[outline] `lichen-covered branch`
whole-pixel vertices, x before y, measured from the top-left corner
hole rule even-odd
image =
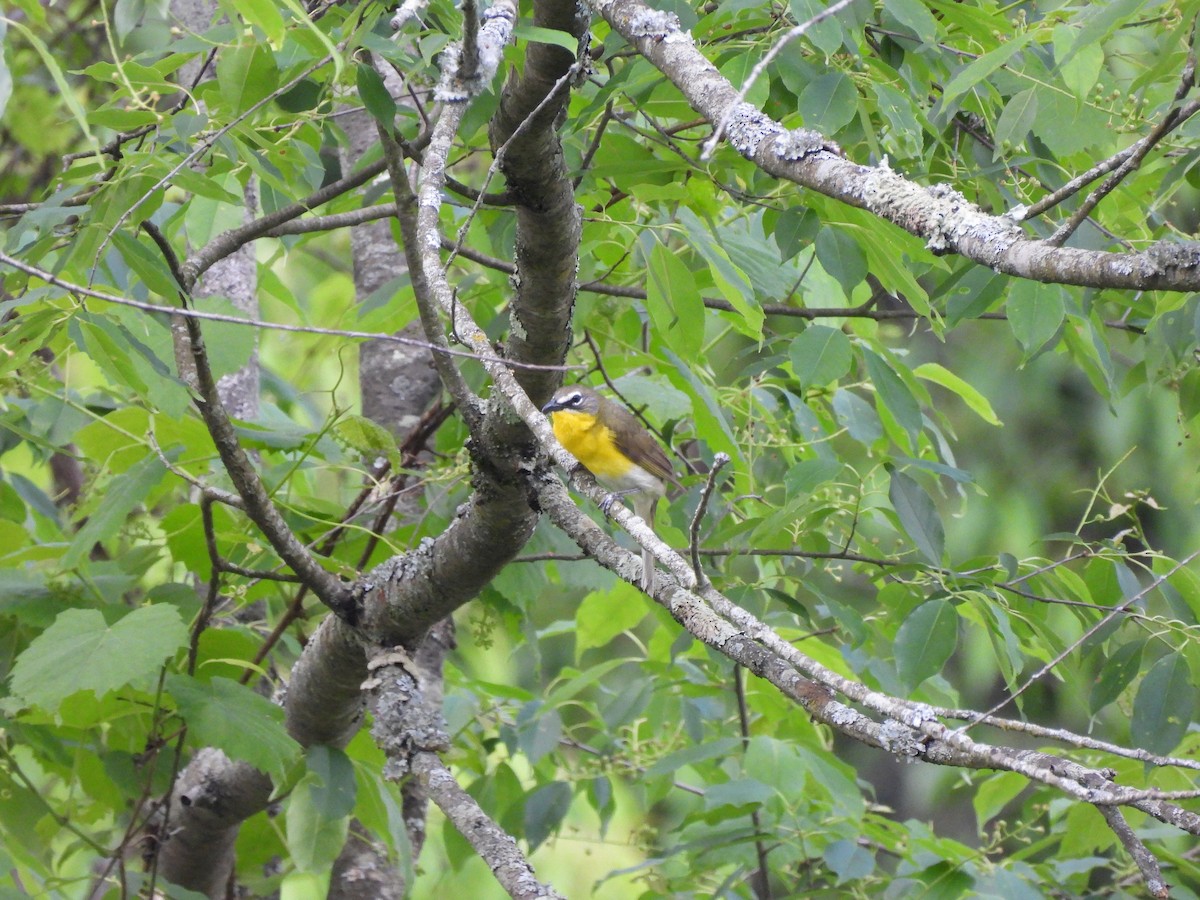
[[[412,761],[412,772],[422,782],[433,801],[491,869],[498,882],[513,900],[563,900],[562,895],[537,879],[536,873],[517,845],[516,841],[486,814],[475,799],[459,786],[453,775],[436,754],[428,751],[415,754]]]
[[[675,85],[693,109],[712,123],[726,121],[726,139],[738,152],[767,172],[881,217],[923,239],[933,254],[956,253],[1000,273],[1046,282],[1104,288],[1183,291],[1200,290],[1200,244],[1161,242],[1140,253],[1111,253],[1059,247],[1028,237],[1013,219],[985,213],[948,185],[921,186],[882,164],[871,168],[846,160],[837,147],[815,132],[802,129],[790,131],[748,103],[737,103],[737,89],[706,59],[672,13],[656,11],[639,0],[589,0],[589,5]]]
[[[562,897],[555,890],[540,882],[514,839],[486,814],[475,799],[463,790],[437,754],[449,746],[441,713],[440,680],[428,678],[428,658],[412,657],[402,651],[383,649],[370,662],[371,676],[364,686],[369,695],[374,724],[371,732],[388,757],[386,775],[396,780],[413,776],[489,867],[504,890],[516,900]],[[436,693],[428,695],[430,685]]]

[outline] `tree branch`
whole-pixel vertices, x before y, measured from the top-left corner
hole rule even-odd
[[[736,104],[737,92],[697,48],[692,38],[681,30],[674,14],[654,11],[639,0],[590,0],[589,5],[679,89],[691,107],[712,122],[728,121],[727,134],[730,145],[764,171],[876,215],[925,240],[927,249],[935,255],[956,253],[1000,273],[1052,283],[1144,290],[1194,291],[1200,289],[1200,244],[1160,242],[1140,253],[1109,253],[1058,247],[1027,237],[1011,218],[987,215],[946,184],[924,188],[883,166],[860,166],[841,157],[840,150],[818,133],[802,129],[790,131],[747,103]]]
[[[258,527],[284,561],[305,581],[320,600],[338,615],[353,621],[357,615],[346,586],[320,564],[296,537],[275,506],[243,448],[220,400],[211,370],[198,320],[191,317],[181,317],[190,360],[179,360],[179,369],[197,393],[196,406],[213,440],[224,467],[245,505],[245,513]]]
[[[505,347],[507,357],[520,361],[562,362],[571,343],[570,318],[575,299],[581,219],[556,126],[570,94],[560,87],[576,68],[576,58],[564,48],[532,42],[527,46],[525,66],[519,75],[514,73],[507,81],[489,131],[493,146],[508,148],[496,157],[516,204],[515,293],[510,310],[511,325]],[[534,0],[533,26],[565,32],[582,41],[589,29],[586,11],[572,0]],[[517,378],[535,402],[544,402],[562,378],[554,373],[521,372]]]
[[[528,861],[520,851],[515,840],[490,818],[473,798],[462,789],[437,754],[450,746],[441,711],[440,695],[435,699],[426,696],[427,673],[426,662],[397,650],[381,650],[370,662],[371,676],[363,686],[369,694],[374,723],[372,733],[389,758],[384,775],[395,780],[414,775],[441,810],[486,863],[509,896],[521,900],[537,898],[562,898],[556,891],[538,881]]]

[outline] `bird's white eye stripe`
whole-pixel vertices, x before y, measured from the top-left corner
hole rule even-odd
[[[577,405],[583,400],[583,396],[580,392],[575,392],[568,397],[565,402],[569,405]]]

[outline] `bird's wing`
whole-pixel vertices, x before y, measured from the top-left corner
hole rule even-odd
[[[632,414],[614,403],[613,408],[620,427],[612,429],[615,442],[619,451],[656,477],[678,485],[668,457],[658,442]]]

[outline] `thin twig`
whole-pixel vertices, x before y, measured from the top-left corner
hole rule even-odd
[[[206,320],[276,331],[391,342],[426,349],[430,352],[476,360],[482,362],[501,362],[514,368],[564,371],[577,370],[585,367],[568,365],[561,366],[528,363],[478,355],[469,351],[437,346],[427,341],[386,332],[369,332],[287,324],[186,308],[180,308],[128,299],[66,281],[50,272],[27,264],[0,251],[0,262],[78,296],[91,298],[144,311],[189,319]]]
[[[1137,167],[1152,148],[1169,133],[1180,126],[1200,108],[1200,102],[1194,100],[1184,106],[1171,109],[1150,133],[1131,148],[1132,152],[1120,164],[1107,180],[1084,201],[1068,222],[1058,229],[1046,242],[1053,246],[1060,246],[1077,229],[1099,202],[1119,184],[1123,178]],[[1188,38],[1188,54],[1173,101],[1179,103],[1195,86],[1197,59],[1195,45],[1198,19],[1193,21]]]
[[[428,441],[453,412],[454,404],[444,404],[439,401],[423,414],[421,418],[400,444],[401,458],[401,468],[413,466]],[[250,666],[243,673],[239,681],[245,685],[252,678],[255,670],[264,660],[294,621],[301,618],[308,587],[302,585],[270,633],[257,650]],[[347,525],[357,516],[361,508],[376,491],[376,484],[369,484],[363,488],[346,509],[337,525],[327,533],[314,551],[325,558],[331,556],[347,529]],[[386,477],[391,463],[385,462],[376,474],[377,479]],[[359,572],[365,566],[365,562],[360,561]],[[373,532],[371,540],[377,540]]]
[[[1106,180],[1083,201],[1067,222],[1045,241],[1048,246],[1059,247],[1070,237],[1087,218],[1100,201],[1119,185],[1124,178],[1138,167],[1150,150],[1172,131],[1200,110],[1200,100],[1194,100],[1181,107],[1170,111],[1153,131],[1135,146],[1134,152],[1127,157]]]
[[[444,265],[443,270],[451,264],[464,242],[474,219],[483,204],[486,190],[499,169],[509,148],[532,124],[540,113],[557,100],[560,92],[574,81],[582,66],[578,59],[555,83],[537,105],[520,123],[504,143],[496,149],[479,191],[480,195],[462,221],[456,241]]]
[[[449,350],[445,333],[435,307],[433,292],[437,289],[450,290],[437,264],[436,249],[430,255],[431,265],[427,266],[421,243],[422,204],[413,190],[404,167],[400,149],[388,129],[377,123],[377,128],[392,184],[396,218],[401,231],[405,256],[421,322],[427,341],[440,350]],[[482,402],[446,354],[434,353],[432,359],[443,385],[454,400],[472,433],[476,434],[482,422]],[[430,146],[426,152],[426,163],[443,172],[445,155],[449,150],[451,139],[466,108],[462,101],[447,104],[434,128]],[[430,227],[435,236],[441,236],[435,220]],[[423,178],[420,189],[423,196],[429,187]],[[433,187],[440,191],[440,184]]]
[[[808,29],[835,14],[850,5],[855,0],[838,0],[834,4],[805,21],[793,27],[780,38],[753,68],[737,94],[730,108],[731,112],[738,109],[745,99],[751,89],[766,68],[790,42],[804,34]],[[728,114],[718,122],[713,134],[705,143],[701,155],[702,160],[710,158],[717,144],[723,135],[728,122]]]
[[[1109,609],[1108,613],[1067,646],[1053,659],[1032,675],[1017,689],[1010,692],[1006,698],[968,722],[956,729],[956,733],[963,733],[988,717],[993,716],[1047,674],[1051,672],[1069,655],[1074,652],[1085,642],[1116,617],[1129,612],[1131,607],[1164,582],[1168,578],[1200,556],[1200,550],[1196,550],[1181,559],[1168,571],[1156,577],[1145,587],[1129,598],[1120,602]]]
[[[591,166],[592,161],[600,146],[601,140],[609,122],[613,120],[614,99],[610,99],[606,104],[605,108],[596,126],[596,131],[581,159],[578,175],[573,179],[573,186],[577,189],[583,181],[584,175]]]
[[[711,583],[701,564],[699,548],[700,534],[700,525],[706,513],[709,501],[714,490],[718,474],[723,467],[731,461],[729,455],[723,452],[718,452],[714,457],[705,485],[689,527],[691,559],[698,586],[702,589],[708,587]]]
[[[183,317],[186,345],[179,347],[179,366],[183,369],[184,353],[191,363],[190,386],[196,393],[195,404],[216,447],[225,470],[245,504],[246,515],[255,523],[284,562],[309,585],[321,601],[339,616],[353,623],[356,613],[353,599],[347,587],[334,575],[323,567],[298,539],[274,504],[261,479],[242,446],[219,394],[198,320],[190,317]],[[190,308],[190,296],[186,288],[180,285],[181,307]]]
[[[260,109],[302,82],[309,76],[332,61],[332,56],[326,56],[309,66],[285,84],[263,97],[210,136],[198,141],[194,149],[128,207],[122,213],[110,229],[95,255],[97,261],[92,270],[93,278],[104,250],[115,234],[154,193],[172,181],[178,173],[198,159],[212,147],[217,141]]]
[[[751,874],[751,886],[759,900],[771,900],[770,873],[767,863],[768,850],[763,839],[764,832],[758,804],[751,808],[750,817],[753,830],[758,869]],[[743,755],[750,749],[750,723],[743,667],[735,662],[733,667],[735,696],[737,704],[740,733]],[[698,570],[698,577],[704,577]],[[694,558],[698,565],[698,559]]]

